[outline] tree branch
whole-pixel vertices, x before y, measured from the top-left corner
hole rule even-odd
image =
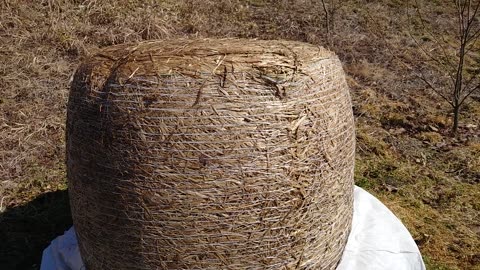
[[[421,76],[420,76],[417,74],[415,74],[418,78],[422,80],[429,88],[441,97],[446,101],[447,101],[447,103],[453,107],[454,107],[454,103],[448,98],[439,90],[435,87],[433,85],[428,79],[427,80],[425,76],[422,71],[421,73],[420,71]]]
[[[448,44],[445,40],[445,39],[444,35],[438,33],[444,42],[443,43],[438,40],[436,36],[438,36],[432,33],[425,24],[425,19],[424,19],[422,14],[418,8],[416,10],[417,15],[420,20],[421,25],[424,31],[435,41],[435,44],[439,46],[441,50],[447,64],[451,66],[456,66],[450,60],[450,58],[447,52],[443,46],[441,45],[444,44]],[[437,59],[430,54],[426,52],[423,48],[418,42],[412,35],[411,32],[413,31],[409,31],[409,35],[414,41],[420,49],[426,53],[426,55],[430,58],[435,59],[438,63],[441,61],[437,61]],[[410,14],[408,13],[407,12],[407,17],[409,21],[409,25],[412,25],[411,20]],[[415,4],[419,7],[419,4],[417,0],[415,0]]]
[[[480,88],[480,84],[479,84],[473,88],[469,90],[468,90],[466,95],[460,99],[459,105],[461,106],[467,98],[473,94],[474,92],[479,90]]]

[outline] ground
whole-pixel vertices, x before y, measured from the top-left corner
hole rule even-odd
[[[236,37],[299,40],[327,47],[338,54],[344,66],[351,91],[356,119],[357,147],[355,183],[374,194],[402,220],[418,244],[429,269],[480,269],[480,99],[475,95],[462,110],[459,135],[450,136],[451,111],[446,102],[430,91],[415,75],[415,70],[423,67],[417,56],[410,34],[422,35],[422,31],[408,20],[408,1],[388,0],[379,1],[357,0],[341,1],[334,20],[334,28],[326,31],[321,1],[295,0],[254,0],[108,1],[54,0],[35,1],[9,0],[0,2],[0,166],[0,240],[0,269],[38,269],[42,251],[53,238],[71,225],[68,202],[64,154],[65,113],[70,76],[83,58],[102,47],[125,42],[180,37]],[[447,6],[435,1],[419,1],[424,7],[426,23],[437,23],[447,36],[454,27],[454,15]],[[426,36],[422,41],[431,42]]]

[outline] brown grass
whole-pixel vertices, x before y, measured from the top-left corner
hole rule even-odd
[[[41,1],[11,0],[0,3],[0,151],[0,209],[4,214],[25,205],[41,194],[65,188],[64,151],[65,110],[69,79],[75,68],[85,56],[103,46],[131,41],[170,37],[235,37],[289,39],[326,45],[321,7],[313,1],[228,0],[212,1],[189,0],[177,1],[87,1],[49,0]],[[430,269],[480,269],[479,195],[480,191],[479,152],[480,101],[477,96],[461,115],[462,126],[458,138],[448,137],[449,113],[447,105],[430,92],[403,66],[396,62],[390,51],[413,67],[422,66],[408,50],[412,45],[406,32],[405,6],[403,1],[386,0],[382,2],[349,0],[343,1],[337,17],[336,30],[330,46],[341,58],[348,72],[359,134],[358,139],[356,180],[386,203],[402,220],[416,239]],[[33,238],[40,233],[28,228],[18,231],[3,219],[0,225],[0,236],[5,236],[18,252],[14,254],[1,252],[0,268],[11,269],[20,264],[25,253],[39,254],[25,261],[25,265],[37,264],[41,250],[58,231],[53,231],[41,239]],[[421,1],[428,6],[427,18],[433,22],[439,16],[443,17],[441,30],[445,32],[452,28],[453,17],[444,6],[431,1]],[[378,33],[384,33],[389,47]],[[441,134],[433,137],[428,132]]]

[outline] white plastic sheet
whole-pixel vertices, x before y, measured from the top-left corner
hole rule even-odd
[[[354,196],[354,212],[352,228],[342,259],[336,270],[426,270],[419,250],[410,234],[401,222],[389,209],[373,196],[359,187],[355,187]],[[44,250],[42,259],[41,270],[85,270],[79,251],[74,229],[70,228],[65,234],[54,239],[49,246]]]
[[[376,198],[361,188],[355,186],[354,197],[354,211],[352,229],[350,234],[340,263],[336,270],[422,270],[426,269],[421,254],[416,244],[408,231],[398,218],[384,205]]]

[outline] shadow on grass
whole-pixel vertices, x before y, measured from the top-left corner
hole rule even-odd
[[[72,224],[68,195],[67,190],[44,193],[26,204],[12,208],[8,208],[2,213],[0,213],[0,269],[39,269],[43,249],[46,248],[55,237],[64,233]]]

